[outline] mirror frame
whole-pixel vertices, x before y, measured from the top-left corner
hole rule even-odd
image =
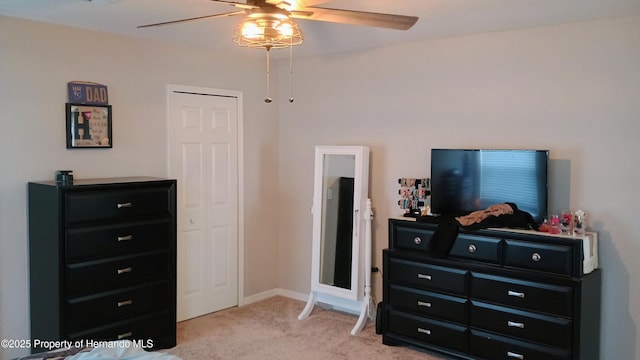
[[[365,222],[364,213],[368,198],[369,176],[369,146],[316,146],[315,153],[314,187],[312,213],[313,217],[312,234],[312,261],[311,294],[306,308],[299,318],[305,318],[311,310],[316,301],[327,304],[331,304],[344,309],[359,311],[364,294],[365,270]],[[320,283],[320,264],[322,248],[323,182],[323,172],[326,155],[351,155],[355,157],[354,181],[354,191],[352,245],[351,288],[347,289]]]

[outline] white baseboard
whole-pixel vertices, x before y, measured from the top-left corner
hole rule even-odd
[[[275,296],[282,296],[290,298],[301,301],[307,301],[309,294],[304,294],[285,289],[280,288],[276,288],[243,298],[239,304],[239,306],[247,305],[252,303],[266,299]]]

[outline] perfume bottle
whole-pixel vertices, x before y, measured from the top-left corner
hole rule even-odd
[[[545,217],[539,227],[539,231],[542,232],[549,232],[549,227],[550,227],[548,219]]]
[[[562,214],[560,220],[560,230],[561,234],[566,235],[571,235],[573,230],[572,228],[573,222],[573,215],[570,210],[564,210],[566,211],[562,211]]]
[[[560,234],[561,230],[560,229],[561,224],[560,223],[560,216],[556,214],[550,216],[549,233],[552,234]]]
[[[585,235],[586,231],[586,215],[584,211],[580,210],[579,210],[574,213],[574,229],[573,233],[575,237],[576,236],[582,237]]]

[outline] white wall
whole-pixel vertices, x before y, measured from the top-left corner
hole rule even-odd
[[[276,219],[273,207],[277,197],[277,104],[264,105],[264,60],[255,57],[239,58],[204,49],[193,49],[147,42],[116,36],[14,19],[0,16],[0,323],[0,339],[29,339],[26,183],[30,181],[53,179],[55,169],[72,169],[76,178],[88,178],[142,175],[163,177],[167,175],[166,84],[186,85],[243,91],[244,106],[245,204],[245,273],[252,274],[245,279],[244,291],[248,296],[277,287],[277,274],[273,265],[276,257]],[[99,82],[108,86],[110,103],[113,107],[113,149],[65,149],[65,122],[66,82],[75,80]],[[12,358],[28,350],[0,349],[0,359]]]
[[[640,282],[632,279],[640,273],[640,238],[636,227],[640,168],[635,158],[640,152],[640,17],[636,16],[551,27],[502,32],[419,43],[357,53],[295,60],[295,103],[280,106],[279,136],[280,152],[280,252],[289,251],[291,256],[279,258],[280,287],[304,293],[309,290],[311,254],[311,214],[314,145],[369,145],[371,149],[370,191],[375,209],[374,228],[374,266],[381,267],[381,250],[387,247],[387,218],[402,213],[397,206],[398,177],[429,177],[430,149],[438,147],[491,148],[546,148],[551,152],[551,212],[569,206],[586,210],[591,229],[600,233],[600,263],[603,269],[601,359],[640,359]],[[374,294],[381,301],[381,277],[379,273],[374,276]],[[281,81],[280,94],[288,94],[288,83]],[[283,75],[288,64],[280,63],[280,70]]]

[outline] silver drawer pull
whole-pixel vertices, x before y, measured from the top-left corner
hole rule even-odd
[[[507,352],[507,357],[511,357],[512,358],[524,360],[524,355],[512,352]]]
[[[132,267],[126,267],[128,268],[119,269],[117,270],[117,274],[119,275],[125,273],[129,273],[133,271]]]
[[[533,253],[531,259],[535,262],[539,262],[541,259],[542,258],[540,254],[538,253]]]
[[[118,242],[125,241],[129,241],[133,239],[133,237],[132,235],[128,235],[126,236],[118,236],[117,239]]]
[[[525,328],[525,324],[524,323],[509,321],[507,321],[507,325],[510,327],[514,327],[523,329]]]
[[[117,206],[118,209],[123,208],[131,208],[133,206],[131,202],[126,202],[128,203],[118,203]]]
[[[431,335],[431,331],[427,329],[419,328],[417,328],[417,332],[420,333],[424,334]]]
[[[417,276],[418,280],[419,279],[431,280],[433,278],[429,275],[427,275],[418,273]]]
[[[421,244],[422,240],[420,237],[415,237],[414,239],[414,243],[417,245]]]
[[[122,301],[118,301],[117,303],[117,307],[127,306],[128,305],[132,305],[133,301],[130,299],[128,300]]]
[[[475,245],[472,244],[468,246],[468,250],[470,253],[474,253],[477,249]]]
[[[432,304],[429,302],[423,302],[418,300],[417,303],[418,306],[423,307],[431,308]]]
[[[525,298],[525,294],[521,292],[511,291],[509,290],[507,293],[508,296],[512,296],[521,298]]]
[[[120,334],[117,336],[118,340],[124,339],[125,338],[130,337],[132,336],[132,332],[130,331],[125,333]]]

